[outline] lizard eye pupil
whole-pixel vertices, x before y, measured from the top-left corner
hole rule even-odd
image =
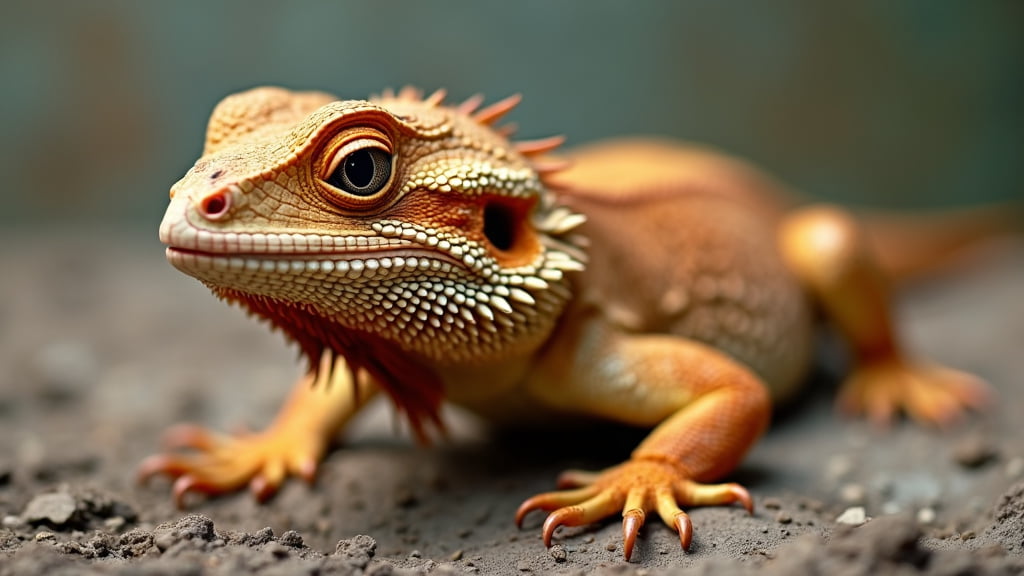
[[[392,156],[387,152],[379,148],[363,148],[347,155],[329,177],[327,183],[353,195],[366,197],[377,193],[386,185],[390,178],[392,166]]]

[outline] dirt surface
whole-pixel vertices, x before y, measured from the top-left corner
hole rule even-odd
[[[452,412],[452,439],[429,450],[416,447],[382,404],[369,411],[328,456],[315,487],[291,480],[274,500],[260,506],[247,494],[190,500],[187,512],[174,509],[166,480],[137,486],[133,473],[140,459],[157,450],[161,431],[179,420],[197,421],[220,428],[265,425],[298,372],[294,350],[264,328],[211,297],[201,285],[170,268],[153,236],[82,233],[8,235],[0,245],[0,562],[0,574],[160,574],[658,574],[662,573],[857,574],[1024,574],[1024,252],[1019,244],[966,274],[909,295],[901,305],[901,319],[915,350],[987,378],[1000,393],[989,413],[941,433],[900,422],[887,432],[835,417],[831,408],[838,368],[821,369],[799,403],[780,411],[770,432],[730,478],[747,484],[757,503],[753,517],[736,508],[692,509],[695,536],[691,554],[681,552],[675,534],[654,520],[643,529],[631,564],[621,560],[621,529],[617,522],[558,531],[551,551],[539,541],[541,514],[529,516],[520,532],[511,519],[522,499],[552,487],[556,473],[567,467],[598,468],[620,462],[640,436],[632,431],[495,434],[466,416]]]

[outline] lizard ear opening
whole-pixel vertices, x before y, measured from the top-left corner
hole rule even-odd
[[[540,245],[535,233],[529,225],[527,215],[530,207],[521,202],[511,202],[494,199],[486,204],[483,210],[483,235],[494,249],[494,255],[502,266],[515,266],[528,263],[535,258]]]
[[[516,227],[515,216],[510,208],[497,203],[489,203],[484,210],[484,234],[492,245],[499,250],[508,251],[514,246],[517,232]]]

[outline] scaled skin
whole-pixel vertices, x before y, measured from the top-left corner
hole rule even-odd
[[[908,359],[893,330],[885,274],[857,222],[840,208],[821,206],[785,212],[781,186],[748,165],[708,150],[652,140],[627,140],[596,145],[570,154],[571,167],[547,157],[561,139],[514,143],[496,122],[518,102],[515,97],[481,109],[480,98],[447,107],[440,92],[425,99],[413,89],[367,101],[338,101],[330,95],[261,88],[225,98],[211,117],[204,155],[175,187],[160,232],[170,263],[208,285],[214,293],[268,320],[298,343],[310,362],[310,374],[298,382],[274,423],[265,432],[226,437],[193,425],[174,427],[166,439],[170,451],[145,460],[140,475],[173,475],[178,502],[189,491],[217,494],[249,486],[261,499],[272,495],[289,474],[311,479],[331,439],[379,389],[387,393],[423,440],[441,423],[437,415],[441,399],[459,404],[495,421],[519,422],[584,416],[652,428],[652,432],[621,465],[599,472],[568,471],[558,480],[561,490],[531,497],[516,512],[517,524],[533,509],[549,511],[542,533],[548,546],[558,526],[586,524],[621,514],[626,559],[648,514],[656,512],[688,548],[694,532],[685,507],[736,503],[753,510],[747,489],[732,483],[714,484],[736,466],[768,425],[772,401],[795,394],[811,360],[814,313],[819,310],[847,338],[857,363],[840,396],[841,407],[884,423],[901,410],[926,423],[945,424],[986,400],[986,387],[969,375]]]

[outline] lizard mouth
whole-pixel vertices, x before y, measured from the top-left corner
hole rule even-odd
[[[447,272],[465,266],[462,262],[447,254],[411,244],[407,247],[379,248],[368,248],[352,251],[255,252],[218,252],[168,246],[165,253],[169,262],[176,267],[185,271],[194,271],[200,269],[257,273],[261,272],[287,274],[319,273],[347,275],[352,278],[375,275],[395,270]]]

